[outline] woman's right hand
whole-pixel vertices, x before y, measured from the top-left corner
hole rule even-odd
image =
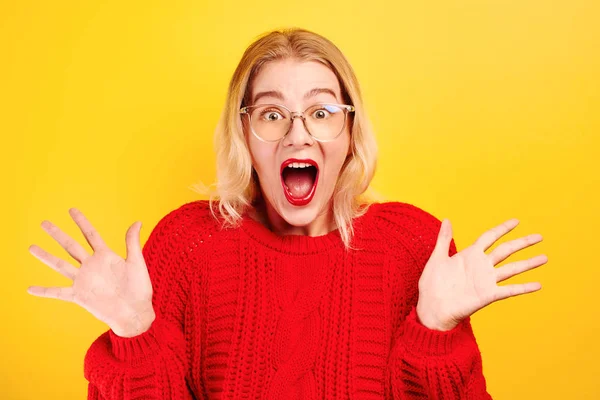
[[[155,318],[152,302],[152,286],[146,264],[143,257],[139,237],[142,222],[137,221],[128,228],[126,235],[127,258],[123,259],[109,248],[92,225],[78,209],[70,208],[69,213],[94,251],[91,255],[75,240],[47,220],[40,225],[53,238],[76,260],[82,265],[78,268],[35,245],[28,247],[31,254],[64,276],[74,281],[70,287],[50,287],[30,286],[27,290],[30,294],[41,297],[53,298],[76,303],[88,311],[98,319],[106,323],[118,336],[131,337],[138,335],[148,330]]]

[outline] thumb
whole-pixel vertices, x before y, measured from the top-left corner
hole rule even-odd
[[[143,259],[143,257],[140,242],[140,234],[142,223],[141,221],[137,221],[129,227],[126,233],[127,260],[134,259],[132,260],[138,259],[136,260]]]
[[[450,222],[448,219],[444,219],[441,224],[440,231],[439,230],[437,241],[433,253],[437,255],[445,256],[447,257],[449,253],[449,249],[452,238],[452,227]]]

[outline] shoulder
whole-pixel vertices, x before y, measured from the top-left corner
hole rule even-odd
[[[172,221],[186,221],[190,222],[203,220],[212,215],[209,202],[208,200],[196,200],[181,205],[166,214],[163,218]]]
[[[401,246],[406,248],[414,257],[417,261],[421,262],[428,259],[434,249],[441,226],[441,220],[432,213],[425,210],[413,204],[402,202],[385,202],[383,203],[373,203],[369,212],[380,235],[385,236],[390,246]]]
[[[159,248],[189,252],[192,247],[197,247],[197,244],[203,242],[205,238],[212,237],[220,228],[220,223],[211,210],[208,200],[198,200],[183,204],[172,210],[161,218],[152,230],[144,247],[144,253],[152,252]]]
[[[386,230],[396,231],[401,230],[411,234],[417,234],[421,235],[430,233],[434,231],[436,235],[441,225],[441,220],[431,213],[413,204],[401,202],[385,202],[383,203],[375,203],[371,205],[371,212],[379,227]]]
[[[215,215],[212,211],[208,200],[197,200],[183,204],[169,212],[159,220],[157,227],[170,230],[193,231],[212,230],[219,226]]]
[[[201,278],[205,267],[210,248],[208,246],[209,242],[213,242],[220,227],[220,223],[213,215],[210,209],[208,201],[200,200],[180,205],[163,216],[154,227],[150,233],[142,249],[142,253],[147,266],[154,290],[158,293],[162,293],[169,288],[173,291],[180,290],[184,293],[192,279]]]

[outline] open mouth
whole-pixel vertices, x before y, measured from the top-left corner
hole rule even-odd
[[[300,159],[287,159],[281,166],[281,180],[285,196],[289,203],[296,206],[302,206],[308,204],[312,199],[315,193],[318,180],[319,172],[317,164],[315,161],[308,159],[298,160]]]

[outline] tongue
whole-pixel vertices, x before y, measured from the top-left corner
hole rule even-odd
[[[285,184],[289,190],[293,197],[300,198],[306,197],[309,193],[312,187],[314,182],[312,173],[308,171],[308,168],[296,169],[289,168],[289,171],[286,172],[284,179]]]

